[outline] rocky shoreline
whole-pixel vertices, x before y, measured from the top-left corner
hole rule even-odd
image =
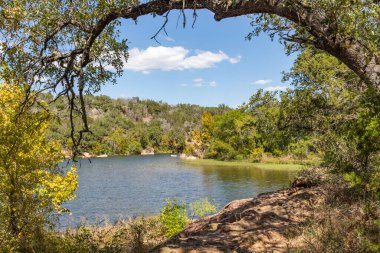
[[[150,251],[153,252],[170,253],[199,252],[286,252],[289,247],[298,247],[302,246],[302,241],[300,237],[291,233],[294,231],[308,219],[315,215],[313,211],[315,207],[323,203],[321,188],[316,186],[312,187],[298,187],[297,185],[291,188],[269,193],[260,194],[255,198],[238,200],[230,202],[217,214],[196,221],[192,223],[181,232]]]

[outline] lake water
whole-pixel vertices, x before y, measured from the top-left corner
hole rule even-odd
[[[84,216],[89,224],[106,217],[111,221],[122,218],[144,215],[158,214],[167,199],[176,197],[180,200],[184,200],[188,203],[206,197],[216,203],[220,209],[231,200],[254,197],[260,193],[279,189],[288,186],[294,175],[294,171],[270,170],[265,170],[254,168],[218,166],[194,166],[183,163],[179,158],[174,158],[169,155],[157,155],[153,156],[130,156],[118,157],[85,159],[78,163],[78,176],[79,185],[76,199],[68,202],[63,206],[71,210],[72,215],[68,216],[71,223],[75,223]],[[61,220],[62,225],[67,224],[67,217]]]

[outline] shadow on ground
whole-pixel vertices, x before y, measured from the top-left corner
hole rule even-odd
[[[191,224],[180,233],[171,238],[164,243],[154,248],[151,252],[158,252],[162,253],[171,252],[175,253],[196,252],[284,252],[292,246],[300,246],[301,239],[297,233],[297,228],[301,225],[309,218],[314,216],[313,207],[322,203],[321,191],[318,187],[306,188],[296,188],[298,187],[278,191],[271,193],[260,194],[257,198],[249,199],[245,199],[234,201],[225,206],[219,213],[196,221]]]

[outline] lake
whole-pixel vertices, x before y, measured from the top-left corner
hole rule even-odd
[[[130,156],[84,159],[77,164],[79,186],[76,193],[78,198],[65,203],[64,207],[70,209],[71,215],[61,220],[61,225],[66,226],[68,218],[71,224],[77,223],[82,216],[90,223],[106,218],[113,221],[119,218],[157,214],[164,205],[166,199],[176,197],[189,203],[205,197],[217,204],[219,209],[229,202],[236,199],[256,197],[259,193],[277,190],[288,186],[295,173],[294,171],[284,170],[273,170],[242,167],[214,166],[194,166],[184,163],[179,158],[174,158],[169,155],[155,155],[153,156]]]

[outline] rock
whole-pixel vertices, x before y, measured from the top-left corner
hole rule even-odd
[[[86,152],[84,152],[82,157],[85,158],[91,158],[92,156],[90,153]]]
[[[303,177],[297,177],[297,179],[296,177],[292,183],[292,187],[308,188],[312,186],[313,186],[313,182],[307,178]]]
[[[288,231],[294,231],[309,218],[315,215],[314,209],[309,205],[310,201],[314,203],[314,207],[323,204],[323,195],[319,187],[312,187],[308,188],[291,188],[270,193],[262,194],[255,198],[238,200],[231,202],[224,207],[219,213],[200,219],[194,221],[181,232],[151,250],[150,252],[158,253],[173,252],[243,252],[287,252],[289,245],[298,246],[302,246],[301,241],[302,234],[294,234],[294,237],[289,238]]]
[[[326,176],[327,174],[325,169],[321,168],[314,168],[311,170],[307,170],[301,171],[300,175],[294,179],[292,183],[292,187],[309,188],[311,187],[320,185],[322,182],[326,180]]]
[[[141,155],[154,155],[155,153],[154,154],[154,149],[152,148],[148,148],[144,149],[141,153]]]
[[[191,155],[181,154],[180,157],[180,159],[190,160],[194,160],[198,159],[198,157]]]

